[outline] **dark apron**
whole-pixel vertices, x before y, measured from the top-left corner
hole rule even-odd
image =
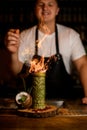
[[[65,68],[61,54],[59,53],[58,40],[58,30],[56,25],[55,28],[55,40],[56,50],[56,54],[54,56],[50,57],[50,62],[49,60],[48,69],[46,73],[46,98],[64,98],[71,97],[72,95],[72,91],[73,81],[71,77],[67,72]],[[38,55],[38,45],[37,47],[38,41],[38,27],[36,30],[36,40],[35,38],[36,43],[35,50],[35,54],[33,58],[37,58],[39,59],[42,57]],[[49,57],[45,57],[45,62],[47,62],[47,61],[49,58]]]

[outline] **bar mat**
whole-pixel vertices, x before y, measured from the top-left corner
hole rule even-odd
[[[18,108],[14,99],[6,98],[0,98],[0,115],[7,114],[16,114],[16,112],[17,108]]]
[[[78,110],[72,110],[65,108],[59,108],[57,114],[60,116],[87,116],[87,109],[86,111]]]
[[[17,109],[17,107],[16,103],[14,99],[6,98],[1,98],[0,101],[0,109]]]
[[[87,116],[87,105],[83,105],[81,102],[81,100],[72,100],[74,101],[70,100],[66,100],[64,103],[64,105],[62,107],[58,108],[58,115],[63,116]]]

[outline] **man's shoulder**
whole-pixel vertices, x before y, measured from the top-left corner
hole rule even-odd
[[[65,25],[61,24],[57,24],[57,25],[59,29],[65,31],[63,30],[68,31],[77,32],[78,34],[77,30],[72,27]]]
[[[67,32],[72,33],[78,34],[77,30],[74,29],[74,28],[66,26],[67,25],[57,24],[59,31]]]

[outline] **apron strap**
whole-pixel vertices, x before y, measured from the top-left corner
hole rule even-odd
[[[55,25],[55,38],[56,50],[57,56],[59,53],[59,47],[58,44],[59,46],[58,36],[58,32],[57,25]]]
[[[36,28],[35,37],[35,55],[38,55],[38,41],[39,43],[38,38],[38,28]]]

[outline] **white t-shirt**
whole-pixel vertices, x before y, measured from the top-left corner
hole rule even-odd
[[[62,55],[65,66],[68,73],[70,73],[70,69],[71,61],[73,61],[83,56],[84,55],[86,55],[86,53],[81,41],[80,36],[76,31],[68,27],[58,24],[57,23],[58,32],[59,48],[60,54]],[[33,27],[29,29],[24,30],[20,35],[20,43],[19,52],[18,57],[19,55],[19,60],[24,63],[25,63],[25,62],[30,64],[30,60],[31,61],[33,56],[35,53],[35,36],[36,26]],[[38,55],[46,57],[49,57],[55,54],[56,54],[55,36],[55,33],[49,34],[51,35],[46,35],[39,30],[38,39],[40,42],[39,46],[41,46],[38,49]]]

